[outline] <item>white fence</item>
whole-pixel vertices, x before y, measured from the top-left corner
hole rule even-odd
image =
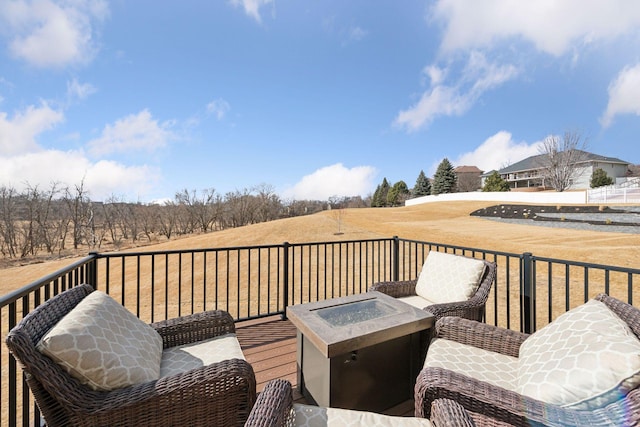
[[[587,203],[587,191],[581,191],[553,192],[548,191],[540,192],[480,192],[450,193],[435,195],[423,196],[405,201],[405,206],[409,206],[427,203],[449,201],[494,201],[500,203],[519,203],[542,204],[583,204]]]
[[[640,188],[623,188],[612,186],[608,186],[606,187],[602,187],[587,191],[587,203],[599,204],[606,203],[610,204],[615,203],[640,203]]]

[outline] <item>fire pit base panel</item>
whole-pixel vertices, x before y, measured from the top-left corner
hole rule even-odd
[[[323,355],[306,337],[298,333],[298,344],[297,359],[300,390],[307,400],[320,406],[380,412],[412,398],[415,381],[421,367],[421,336],[426,330],[412,334],[403,336],[328,358]]]

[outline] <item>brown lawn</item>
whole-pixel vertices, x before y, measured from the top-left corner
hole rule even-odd
[[[609,233],[511,224],[507,224],[468,215],[474,210],[495,204],[486,202],[442,202],[409,207],[357,209],[345,210],[341,212],[327,211],[313,215],[281,220],[179,239],[160,244],[131,249],[135,251],[212,248],[290,243],[301,243],[398,237],[415,240],[513,253],[531,252],[535,255],[561,259],[627,267],[638,267],[637,261],[640,257],[640,234]],[[46,275],[71,264],[77,257],[58,260],[0,270],[0,295],[4,295]],[[552,297],[555,315],[564,311],[564,297],[560,288]],[[546,303],[538,308],[539,327],[544,324],[547,315]],[[505,291],[502,287],[497,312],[504,318]],[[4,385],[0,395],[8,394],[4,369],[0,383]],[[517,310],[511,312],[511,324],[517,328],[518,323]],[[0,419],[6,419],[6,405],[0,403]],[[0,348],[0,360],[7,360],[6,347]],[[513,299],[518,300],[518,289],[516,285],[510,292]],[[541,289],[540,302],[548,301],[548,296]],[[577,293],[571,304],[579,304],[582,297]],[[6,309],[2,314],[1,324],[6,324]],[[490,300],[488,307],[488,319],[492,310]],[[136,295],[132,294],[127,300],[134,301]],[[598,278],[590,276],[590,281],[598,282]],[[504,287],[505,279],[500,278],[500,284]],[[338,234],[338,218],[340,218],[340,234]],[[537,273],[544,277],[544,270]],[[173,294],[166,298],[176,299]],[[2,341],[6,331],[2,330]],[[519,278],[513,277],[514,284]],[[126,291],[135,293],[134,289]]]
[[[423,241],[516,253],[530,252],[539,256],[635,268],[640,257],[640,234],[611,233],[508,224],[470,216],[471,211],[495,204],[488,202],[441,202],[408,207],[386,208],[346,209],[340,213],[329,211],[307,216],[280,220],[173,240],[168,242],[131,250],[160,250],[210,248],[270,244],[366,239],[396,236]],[[75,258],[58,260],[0,270],[0,296],[10,292],[70,264]],[[340,219],[340,233],[338,236],[338,215]]]

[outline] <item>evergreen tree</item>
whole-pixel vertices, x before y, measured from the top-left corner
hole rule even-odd
[[[405,182],[401,180],[393,185],[393,186],[389,191],[387,197],[387,206],[399,206],[407,199],[410,192]]]
[[[379,184],[373,194],[371,201],[371,207],[380,207],[380,197],[381,185]]]
[[[590,187],[595,188],[614,184],[614,180],[601,168],[598,168],[593,171],[590,182]]]
[[[422,169],[416,181],[416,183],[412,191],[412,197],[419,197],[429,195],[431,194],[431,184],[429,180],[426,176]]]
[[[385,177],[382,182],[377,188],[373,196],[372,203],[372,207],[383,207],[387,206],[387,201],[388,193],[390,189],[390,185]]]
[[[510,191],[509,183],[499,175],[497,171],[495,171],[485,180],[485,184],[482,191],[485,192],[503,192]]]
[[[388,194],[389,191],[391,187],[385,176],[381,185],[381,191],[380,196],[381,206],[388,206],[387,202]]]
[[[453,167],[448,159],[444,158],[438,167],[434,176],[432,188],[432,194],[436,195],[446,193],[451,193],[455,192],[457,181],[456,175]]]

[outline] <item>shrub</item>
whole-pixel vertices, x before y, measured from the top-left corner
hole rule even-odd
[[[485,184],[482,190],[484,192],[504,192],[511,191],[508,182],[499,175],[497,171],[495,171],[485,180]]]
[[[596,188],[613,184],[614,182],[613,178],[607,175],[607,174],[602,168],[598,168],[593,171],[590,182],[590,188]]]

